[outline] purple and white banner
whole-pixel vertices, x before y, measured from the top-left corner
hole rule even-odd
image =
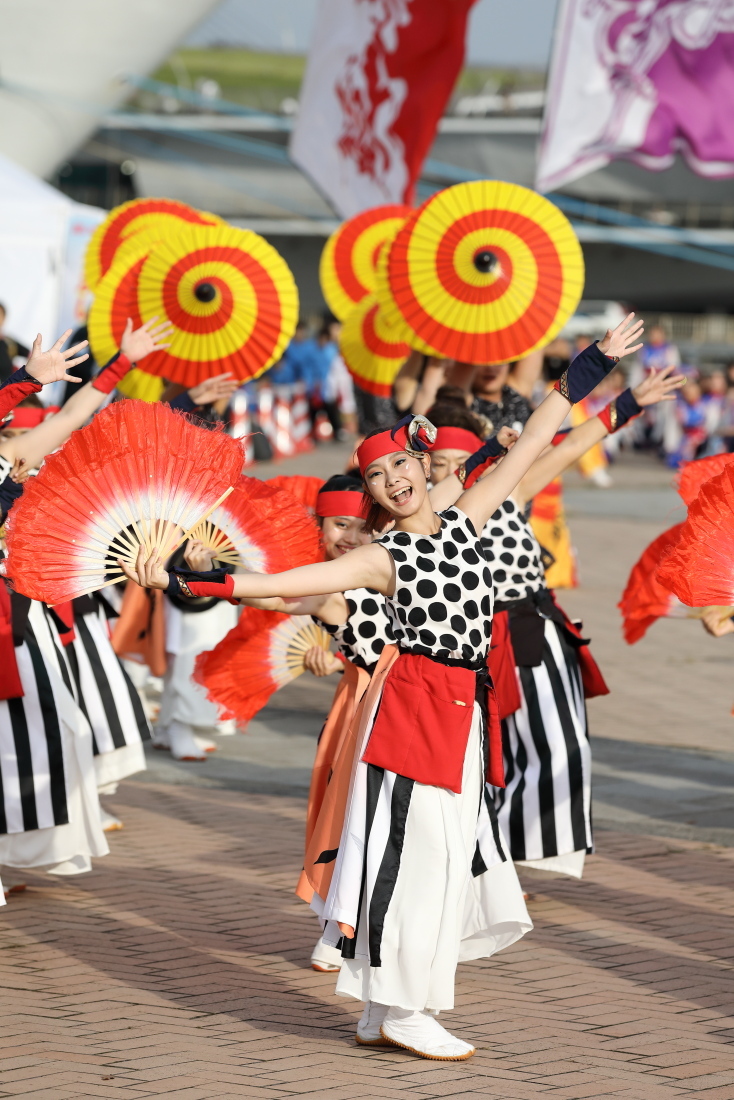
[[[712,178],[734,177],[734,0],[562,0],[559,10],[537,174],[537,189],[549,192],[622,156],[656,172],[670,166],[679,152],[697,174]]]

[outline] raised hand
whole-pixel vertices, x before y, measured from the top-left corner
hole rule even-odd
[[[141,544],[137,556],[136,565],[134,569],[124,560],[118,558],[118,564],[127,578],[144,587],[165,590],[168,586],[169,577],[167,572],[163,570],[160,558],[155,550],[149,557],[146,557],[146,548]]]
[[[602,340],[598,341],[598,347],[606,356],[620,358],[639,350],[644,345],[640,342],[631,346],[634,340],[639,340],[644,330],[644,324],[642,320],[634,321],[635,313],[630,313],[625,318],[614,330],[608,330]]]
[[[154,351],[169,347],[171,343],[160,343],[161,338],[165,339],[173,334],[173,329],[168,320],[155,325],[158,319],[156,315],[138,329],[133,331],[133,322],[131,318],[127,319],[120,345],[120,350],[128,359],[132,363],[136,363]]]
[[[660,370],[651,370],[648,376],[636,387],[631,391],[639,407],[646,407],[662,401],[670,401],[675,399],[675,391],[685,384],[687,378],[683,375],[671,374],[676,368],[672,365]]]
[[[219,375],[210,377],[188,391],[189,397],[198,405],[207,405],[223,399],[228,399],[241,383],[232,377],[230,371]]]
[[[43,385],[62,380],[78,383],[82,380],[68,373],[69,369],[78,365],[88,359],[88,353],[77,354],[89,345],[87,340],[83,341],[62,352],[61,348],[73,331],[68,328],[48,351],[42,352],[42,334],[38,334],[33,343],[30,355],[25,367],[27,374]]]
[[[184,559],[188,568],[197,572],[205,572],[212,569],[215,553],[210,547],[205,547],[201,541],[197,540],[188,540],[184,554]]]

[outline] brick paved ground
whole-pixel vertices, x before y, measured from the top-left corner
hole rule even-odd
[[[40,878],[26,894],[14,897],[0,919],[0,980],[3,1011],[0,1095],[49,1098],[174,1096],[192,1100],[232,1097],[421,1098],[453,1096],[527,1100],[608,1097],[642,1100],[683,1096],[734,1098],[734,919],[734,856],[731,850],[604,831],[583,884],[535,878],[531,908],[537,930],[494,960],[459,967],[456,1030],[480,1049],[470,1063],[429,1064],[404,1052],[367,1052],[352,1043],[357,1007],[333,996],[334,979],[306,968],[317,922],[290,892],[298,866],[303,800],[195,787],[127,783],[113,805],[128,824],[94,874],[59,884]]]
[[[591,627],[617,694],[593,704],[604,827],[582,883],[528,875],[535,932],[495,959],[459,967],[457,1009],[446,1022],[479,1048],[469,1063],[431,1064],[400,1051],[366,1051],[352,1043],[358,1006],[333,996],[334,978],[308,970],[308,956],[318,933],[314,917],[291,893],[299,865],[308,759],[329,687],[310,681],[295,685],[247,736],[223,742],[218,757],[201,766],[177,765],[154,753],[147,778],[124,783],[110,805],[127,823],[93,873],[62,882],[39,876],[0,913],[0,1096],[65,1100],[170,1096],[206,1100],[247,1097],[404,1098],[474,1097],[514,1100],[597,1098],[648,1100],[687,1097],[734,1100],[734,812],[729,794],[734,785],[727,641],[707,640],[696,623],[660,623],[636,651],[622,648],[612,604],[634,555],[666,521],[578,518],[573,524],[586,586],[564,599]]]

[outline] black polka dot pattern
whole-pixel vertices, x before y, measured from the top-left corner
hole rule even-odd
[[[334,639],[341,654],[354,664],[371,673],[384,647],[395,640],[390,620],[387,614],[384,595],[374,590],[368,589],[357,589],[344,592],[350,618],[343,624],[336,626],[316,620]]]
[[[545,578],[540,548],[529,523],[524,517],[514,500],[508,498],[493,515],[485,526],[481,539],[487,561],[499,563],[492,570],[495,599],[504,601],[524,598],[545,587]]]
[[[483,661],[486,657],[491,629],[492,580],[487,557],[470,521],[462,512],[453,508],[441,513],[442,527],[436,535],[428,538],[403,532],[391,533],[379,540],[393,556],[396,566],[396,588],[394,596],[386,601],[387,612],[392,621],[395,638],[402,647],[416,653],[471,664]]]

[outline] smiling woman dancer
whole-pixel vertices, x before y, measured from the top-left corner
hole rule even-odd
[[[642,326],[631,313],[620,326],[578,357],[529,420],[519,441],[498,468],[460,496],[456,506],[436,515],[427,496],[428,444],[434,428],[423,421],[369,436],[358,449],[360,471],[374,504],[396,521],[391,533],[334,561],[306,566],[280,574],[199,577],[165,572],[156,556],[145,560],[143,550],[131,578],[148,587],[172,588],[189,594],[218,593],[227,598],[312,595],[369,586],[384,594],[399,650],[389,668],[376,671],[370,690],[380,696],[366,715],[366,743],[356,768],[324,917],[341,931],[343,961],[336,993],[366,1002],[357,1035],[380,1037],[429,1059],[461,1060],[472,1056],[475,1047],[449,1034],[435,1019],[436,1012],[453,1009],[455,972],[458,962],[487,956],[515,941],[531,927],[513,865],[504,861],[501,876],[488,846],[483,788],[487,765],[486,662],[491,625],[492,580],[479,534],[551,440],[573,404],[587,395],[623,356],[638,349]]]

